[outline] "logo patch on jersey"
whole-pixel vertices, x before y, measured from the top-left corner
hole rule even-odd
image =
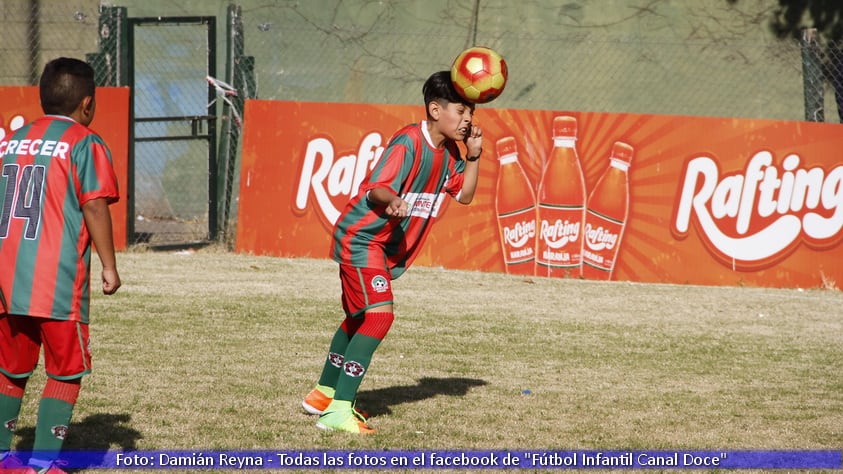
[[[406,193],[403,197],[408,204],[409,211],[408,215],[425,219],[438,216],[439,210],[445,197],[444,193],[433,194],[431,193]]]
[[[359,363],[355,361],[347,361],[344,366],[343,369],[346,375],[353,377],[360,377],[365,373],[365,368]]]
[[[330,352],[328,356],[329,361],[333,366],[337,368],[341,368],[343,363],[344,357],[342,354],[339,354],[334,352]]]
[[[67,425],[63,425],[52,426],[51,430],[52,434],[58,439],[63,440],[65,439],[69,430]]]
[[[380,275],[373,277],[371,282],[371,286],[374,291],[378,293],[382,293],[389,290],[389,284],[388,280],[384,277]]]

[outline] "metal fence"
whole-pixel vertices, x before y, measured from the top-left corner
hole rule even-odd
[[[688,1],[670,22],[660,19],[672,4],[655,0],[646,8],[632,8],[617,0],[617,15],[601,22],[584,15],[576,2],[562,3],[548,0],[510,0],[340,1],[244,0],[233,6],[221,1],[122,0],[115,3],[126,7],[129,16],[216,15],[216,57],[219,100],[216,104],[221,156],[218,196],[222,240],[230,240],[233,235],[226,223],[236,220],[237,154],[242,100],[246,97],[279,100],[421,104],[421,85],[431,72],[448,68],[454,56],[468,45],[483,44],[502,52],[509,66],[510,79],[504,94],[489,107],[574,111],[594,111],[840,122],[843,93],[843,47],[813,33],[800,40],[775,40],[767,31],[765,20],[773,0],[757,0],[743,4],[743,10],[723,0]],[[84,57],[99,50],[111,32],[100,23],[100,13],[109,9],[95,0],[3,0],[0,5],[3,33],[0,42],[0,85],[34,84],[44,63],[57,55]],[[182,183],[184,170],[175,164],[162,168],[158,181]],[[187,78],[177,71],[160,71],[161,78],[178,76],[180,81],[208,85],[200,70]],[[167,38],[166,47],[197,48],[190,36]],[[683,29],[670,35],[658,33],[663,28]],[[232,85],[239,95],[226,95],[226,85]],[[178,69],[178,60],[160,65]]]

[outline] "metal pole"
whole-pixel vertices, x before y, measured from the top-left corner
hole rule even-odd
[[[30,85],[38,85],[40,74],[40,67],[39,63],[40,53],[40,4],[39,0],[29,0],[29,7],[27,27],[27,36],[29,56],[28,72],[29,78]]]
[[[824,79],[821,54],[818,42],[818,34],[815,28],[804,29],[803,31],[801,47],[802,53],[804,98],[805,108],[805,121],[824,122]]]

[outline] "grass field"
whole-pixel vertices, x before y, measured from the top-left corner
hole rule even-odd
[[[533,278],[417,267],[395,282],[396,321],[377,353],[358,395],[379,434],[366,437],[317,430],[314,417],[303,413],[299,403],[318,377],[329,341],[341,319],[336,264],[326,260],[256,257],[206,250],[174,253],[126,252],[117,255],[124,287],[111,298],[97,293],[92,304],[92,341],[94,372],[85,378],[66,447],[70,449],[174,450],[255,449],[371,450],[428,449],[840,449],[843,445],[843,293],[835,290],[701,287]],[[37,400],[44,379],[40,371],[29,387],[18,429],[17,449],[31,449]]]

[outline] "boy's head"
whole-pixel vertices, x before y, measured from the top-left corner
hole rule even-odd
[[[424,102],[426,107],[433,101],[438,102],[445,107],[448,103],[458,103],[466,105],[473,111],[476,106],[462,97],[456,90],[451,80],[451,76],[450,71],[445,70],[434,73],[427,79],[423,86],[423,90]]]
[[[63,57],[52,60],[46,64],[39,82],[41,106],[45,114],[72,116],[86,125],[93,119],[93,111],[95,88],[94,72],[92,67],[86,62],[76,59]],[[81,112],[81,117],[74,116],[77,111]]]

